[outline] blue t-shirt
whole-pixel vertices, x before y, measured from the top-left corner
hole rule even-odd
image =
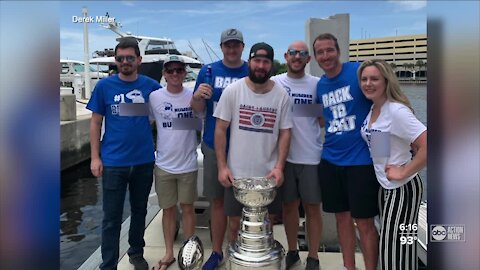
[[[230,68],[224,65],[221,60],[210,64],[212,67],[212,75],[213,93],[211,98],[206,100],[206,113],[204,129],[203,140],[210,148],[214,149],[214,134],[216,119],[213,115],[214,108],[219,100],[223,90],[225,88],[230,84],[248,75],[248,63],[244,61],[243,65],[237,68]],[[205,82],[205,75],[208,65],[204,65],[200,71],[194,89],[197,90],[199,85]]]
[[[365,98],[359,86],[357,73],[360,63],[352,63],[348,62],[342,64],[342,69],[339,75],[332,78],[328,78],[323,74],[317,85],[317,96],[323,107],[323,115],[325,119],[325,140],[323,147],[322,158],[336,165],[342,166],[363,165],[368,165],[372,163],[368,147],[364,140],[362,139],[360,131],[361,125],[371,108],[372,102]]]
[[[157,82],[150,78],[139,74],[137,80],[132,82],[122,81],[116,74],[99,81],[96,86],[88,103],[86,108],[105,117],[105,131],[101,145],[101,157],[102,161],[105,166],[131,166],[155,161],[154,160],[154,149],[153,138],[148,116],[119,116],[119,103],[148,103],[149,96],[151,92],[162,87]]]

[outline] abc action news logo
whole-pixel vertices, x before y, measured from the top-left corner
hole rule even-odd
[[[430,241],[435,242],[465,242],[465,224],[434,224],[430,226]]]

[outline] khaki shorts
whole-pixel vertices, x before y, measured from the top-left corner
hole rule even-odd
[[[156,166],[155,167],[154,171],[155,177],[155,188],[157,195],[160,208],[165,209],[169,208],[175,205],[179,202],[185,204],[192,204],[196,201],[198,196],[197,191],[197,177],[198,171],[195,171],[187,173],[173,174],[165,171]]]

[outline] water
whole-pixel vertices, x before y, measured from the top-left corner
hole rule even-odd
[[[102,208],[102,199],[101,178],[97,179],[90,173],[90,161],[87,161],[75,167],[62,172],[61,177],[61,195],[60,228],[60,269],[65,270],[71,270],[76,269],[101,245],[101,224],[103,215]],[[124,221],[130,214],[127,191],[123,214]]]
[[[100,246],[101,240],[101,221],[103,215],[101,205],[102,198],[101,187],[101,180],[93,177],[90,171],[90,160],[61,173],[61,209],[60,220],[61,224],[60,239],[60,269],[65,270],[71,270],[76,269]],[[402,84],[401,87],[409,98],[419,120],[426,125],[427,118],[426,103],[426,97],[427,93],[426,84]],[[427,181],[426,168],[419,173],[425,184],[424,199],[426,199]],[[127,192],[126,202],[124,208],[123,220],[130,215]]]
[[[402,91],[406,94],[410,101],[414,110],[416,116],[428,129],[427,122],[427,84],[401,84]],[[421,170],[419,174],[422,179],[424,183],[423,199],[427,200],[427,167],[426,169]]]

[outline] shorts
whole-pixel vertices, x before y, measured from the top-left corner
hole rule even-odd
[[[231,188],[225,188],[224,203],[224,211],[226,216],[241,216],[243,207],[243,205],[235,199],[233,192],[233,187],[229,187]],[[268,204],[268,213],[271,214],[281,214],[282,212],[282,202],[281,197],[277,189],[276,195],[273,201],[269,206]]]
[[[166,209],[176,205],[179,202],[185,204],[192,204],[196,201],[198,196],[197,191],[197,177],[198,171],[196,171],[185,173],[174,174],[167,172],[155,165],[154,173],[155,175],[155,189],[157,194],[159,205],[161,209]]]
[[[326,160],[322,159],[319,168],[319,174],[323,203],[323,211],[333,213],[350,211],[353,218],[371,218],[379,214],[378,201],[378,195],[380,190],[380,186],[376,178],[373,165],[338,166],[331,163]]]
[[[279,188],[279,192],[281,192],[282,201],[285,203],[291,202],[300,198],[304,203],[321,204],[321,193],[320,184],[318,176],[318,165],[313,165],[297,164],[286,162],[284,172],[284,184]]]
[[[218,179],[218,174],[217,161],[215,151],[206,144],[203,141],[201,145],[201,150],[204,156],[203,163],[203,195],[210,200],[214,199],[223,198],[224,196],[224,187],[220,183]]]

